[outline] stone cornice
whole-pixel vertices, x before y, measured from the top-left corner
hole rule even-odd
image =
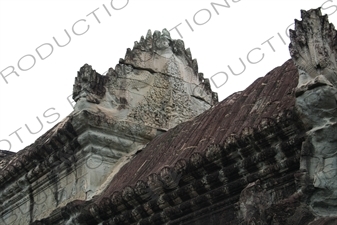
[[[62,163],[61,159],[66,156],[75,152],[79,145],[76,139],[77,135],[68,117],[64,121],[59,123],[42,136],[36,140],[36,142],[17,153],[15,158],[0,172],[0,183],[2,184],[9,183],[25,174],[28,182],[33,182],[34,178],[44,171],[52,168]],[[58,154],[51,156],[54,152],[58,152]],[[19,187],[19,181],[15,185]],[[3,184],[1,188],[6,187]]]

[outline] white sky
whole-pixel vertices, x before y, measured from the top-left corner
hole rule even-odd
[[[276,0],[241,0],[236,2],[229,0],[227,8],[212,3],[227,5],[225,0],[112,0],[0,0],[0,149],[5,150],[18,151],[30,144],[69,114],[73,109],[67,98],[71,95],[74,80],[80,67],[87,63],[101,74],[118,63],[119,58],[124,58],[127,48],[132,48],[135,41],[146,35],[148,28],[153,31],[165,28],[169,30],[181,23],[178,28],[183,38],[181,38],[176,30],[171,30],[171,38],[176,39],[183,39],[186,47],[191,48],[192,56],[198,60],[199,70],[208,78],[213,77],[212,89],[217,92],[221,100],[233,93],[244,89],[256,79],[267,74],[272,69],[283,64],[290,57],[288,50],[289,39],[286,34],[286,29],[295,19],[300,19],[300,10],[322,7],[323,14],[330,14],[329,21],[336,24],[337,0],[298,0],[294,1]],[[54,36],[61,46],[69,42],[64,29],[69,33],[71,40],[67,46],[60,47],[53,41]],[[248,62],[247,55],[253,49],[249,59],[256,62],[265,54],[260,62],[253,64]],[[74,26],[74,32],[83,33],[89,25],[88,31],[81,35],[75,35],[72,28],[76,21],[80,21]],[[43,61],[39,56],[35,49],[42,45],[39,49]],[[232,68],[234,73],[242,73],[237,76],[233,75],[228,66]],[[246,66],[244,72],[240,57]],[[11,71],[13,66],[19,77]],[[192,31],[185,20],[193,27]],[[38,119],[42,122],[42,129]],[[26,125],[31,129],[31,134]]]

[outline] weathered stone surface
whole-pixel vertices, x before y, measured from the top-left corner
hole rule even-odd
[[[100,75],[87,64],[80,68],[73,87],[73,98],[76,102],[75,109],[71,114],[40,138],[32,145],[19,152],[9,164],[9,155],[1,160],[0,182],[1,222],[7,224],[28,224],[40,219],[53,215],[57,219],[61,213],[55,210],[77,200],[87,201],[102,191],[122,165],[128,162],[129,158],[156,136],[200,114],[217,103],[217,94],[211,91],[209,81],[199,73],[196,60],[192,60],[190,51],[185,49],[182,41],[172,40],[167,30],[162,32],[156,31],[153,35],[149,32],[146,39],[142,38],[140,44],[136,44],[132,50],[128,49],[125,59],[121,59],[114,69],[110,68],[106,76]],[[166,186],[174,186],[174,176],[164,169],[162,176],[172,179],[167,181]],[[123,191],[123,199],[132,205],[136,203],[130,198],[132,191]],[[133,59],[134,63],[129,60],[141,53],[140,60]],[[141,63],[142,57],[148,57],[146,64]],[[96,210],[95,206],[90,212],[95,216]]]
[[[306,11],[302,9],[301,13],[302,21],[295,20],[295,31],[290,31],[291,44],[289,46],[290,53],[295,64],[299,71],[299,80],[297,92],[300,94],[307,90],[320,86],[332,85],[336,86],[337,82],[336,57],[336,31],[333,24],[330,24],[328,20],[328,15],[322,16],[320,9]]]
[[[2,150],[0,150],[0,170],[6,166],[9,162],[15,155],[15,153],[13,152]]]
[[[65,224],[106,224],[176,224],[281,225],[323,225],[336,224],[336,127],[336,48],[337,44],[336,31],[319,10],[302,11],[302,21],[296,21],[295,31],[291,31],[290,51],[293,58],[256,81],[244,91],[236,93],[215,106],[216,95],[211,92],[208,81],[199,74],[196,60],[192,60],[190,52],[180,40],[172,40],[167,30],[142,37],[114,69],[110,69],[107,76],[98,75],[87,63],[81,68],[75,81],[73,96],[76,104],[74,112],[30,146],[16,154],[4,167],[0,174],[0,200],[1,221],[5,224],[30,224],[34,225]],[[204,113],[194,116],[210,107]]]
[[[337,217],[332,217],[328,218],[320,218],[308,224],[311,225],[335,225],[337,222]]]
[[[267,222],[261,222],[267,220],[267,215],[265,215],[266,209],[269,208],[272,203],[272,196],[263,189],[260,184],[260,180],[258,180],[252,183],[251,183],[245,187],[242,191],[240,195],[240,211],[244,220],[245,224],[264,224]]]
[[[314,213],[319,216],[337,216],[337,158],[336,154],[337,138],[336,134],[337,130],[337,103],[337,34],[333,25],[329,23],[327,15],[322,16],[320,10],[316,10],[302,11],[302,21],[296,21],[295,26],[295,31],[291,31],[291,44],[289,47],[294,61],[299,70],[300,78],[297,89],[298,93],[296,100],[296,108],[302,120],[308,129],[307,133],[307,137],[302,147],[301,156],[301,170],[305,172],[306,179],[303,183],[304,192],[309,189],[310,193],[307,192],[309,200],[309,204]]]
[[[140,224],[147,223],[162,224],[168,222],[172,224],[240,224],[244,219],[237,216],[241,192],[248,184],[260,179],[262,188],[274,198],[274,202],[284,199],[296,190],[293,175],[298,169],[303,127],[294,113],[295,93],[297,71],[292,62],[288,62],[257,81],[245,91],[232,95],[224,101],[194,119],[181,124],[154,139],[144,148],[133,156],[125,156],[126,162],[118,165],[120,171],[113,171],[100,188],[105,191],[92,199],[82,196],[76,197],[83,200],[79,209],[72,205],[72,199],[64,199],[52,212],[48,211],[49,216],[41,220],[40,224],[64,224],[68,223],[81,224],[118,223],[123,224],[140,222]],[[104,139],[100,141],[100,136],[108,131],[114,135],[120,135],[114,127],[118,122],[106,124],[97,120],[93,113],[83,110],[84,113],[77,113],[71,120],[72,127],[78,127],[73,132],[81,148],[91,143],[104,143]],[[89,126],[101,128],[100,133],[91,132],[94,137],[85,138],[77,134],[89,129],[94,130]],[[89,164],[95,172],[88,176],[88,181],[96,177],[101,170],[98,164]],[[82,194],[94,189],[95,182],[91,182],[91,186],[87,184]],[[101,154],[116,147],[112,145],[99,152]],[[276,183],[280,188],[276,190],[272,189]],[[87,121],[87,123],[79,123],[75,121]],[[90,155],[90,159],[94,158],[95,154]],[[123,149],[130,149],[127,145]],[[284,178],[281,174],[288,174]],[[67,182],[55,182],[61,184]]]
[[[164,29],[162,33],[156,31],[152,35],[150,30],[144,40],[143,36],[138,44],[136,41],[133,49],[128,49],[125,58],[120,60],[120,63],[116,65],[115,69],[110,68],[107,76],[102,76],[94,71],[88,64],[84,65],[79,72],[75,82],[73,98],[76,102],[75,111],[89,110],[92,113],[102,113],[112,118],[117,121],[125,121],[129,123],[136,123],[162,130],[167,130],[199,114],[209,108],[217,102],[217,95],[211,91],[209,80],[203,78],[202,74],[198,74],[198,69],[196,60],[192,60],[190,51],[185,49],[184,44],[182,40],[172,40],[168,31]]]
[[[246,219],[240,215],[240,199],[241,193],[247,185],[260,180],[262,193],[271,196],[270,207],[264,207],[261,200],[261,212],[267,215],[267,210],[271,210],[280,201],[287,198],[296,192],[296,182],[294,176],[299,168],[300,151],[304,136],[305,130],[294,112],[295,98],[295,90],[297,82],[297,70],[290,59],[282,66],[272,71],[265,77],[260,79],[247,89],[228,98],[211,109],[191,120],[181,124],[152,140],[115,174],[105,190],[95,198],[85,203],[84,209],[62,219],[66,221],[70,220],[76,224],[88,223],[93,224],[166,224],[242,224]],[[276,212],[280,209],[271,211],[276,214],[264,221],[281,221]],[[46,224],[54,223],[53,217],[41,221]],[[247,109],[248,105],[250,114],[251,118],[247,117]],[[273,99],[282,99],[277,101]]]
[[[168,132],[161,135],[153,140],[134,157],[132,159],[132,163],[125,165],[115,177],[111,184],[111,188],[116,190],[122,188],[127,185],[133,185],[139,180],[146,180],[146,176],[152,173],[160,173],[161,169],[166,165],[172,165],[182,158],[187,159],[195,152],[204,152],[212,144],[228,143],[229,146],[234,143],[239,139],[247,140],[240,144],[240,148],[235,149],[244,157],[248,156],[252,153],[244,148],[249,145],[251,140],[258,139],[255,132],[262,131],[260,138],[265,136],[271,139],[266,144],[258,141],[253,145],[257,148],[262,148],[273,143],[275,138],[272,134],[276,131],[265,129],[274,126],[288,126],[290,122],[285,121],[292,119],[295,102],[295,90],[298,78],[297,77],[298,71],[290,59],[283,65],[275,69],[255,82],[243,92],[236,93],[227,98],[217,105],[199,116],[193,120],[183,123]],[[279,136],[286,137],[291,134],[292,129],[283,131],[283,128],[278,128]],[[284,149],[277,155],[281,159],[287,156],[288,150]],[[206,159],[211,157],[208,151]],[[296,127],[301,125],[295,124],[291,124]],[[197,158],[194,160],[197,165]]]

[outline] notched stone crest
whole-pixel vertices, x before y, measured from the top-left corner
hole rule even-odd
[[[95,113],[100,112],[105,112],[117,120],[122,120],[129,121],[133,123],[142,123],[151,127],[162,130],[167,130],[184,121],[188,120],[206,110],[217,103],[217,94],[211,91],[209,80],[204,78],[202,73],[198,73],[198,67],[196,59],[192,59],[191,51],[185,48],[183,40],[175,40],[171,39],[170,34],[165,28],[162,32],[156,31],[153,33],[149,30],[145,38],[142,36],[139,42],[135,42],[133,49],[128,49],[124,59],[121,59],[114,69],[110,68],[106,76],[99,75],[91,66],[85,64],[79,71],[74,84],[73,98],[76,102],[75,111],[80,111],[85,109]]]
[[[320,8],[316,9],[312,9],[307,11],[303,10],[301,12],[302,21],[295,20],[295,30],[290,30],[290,36],[291,42],[289,46],[290,54],[300,73],[298,88],[297,86],[297,95],[301,95],[304,91],[320,85],[337,85],[337,53],[336,55],[337,38],[336,31],[333,24],[329,23],[327,15],[322,16]]]

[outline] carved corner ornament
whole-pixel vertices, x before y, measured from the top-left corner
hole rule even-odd
[[[305,91],[322,85],[337,86],[337,65],[336,56],[337,37],[335,28],[333,24],[329,23],[327,15],[322,16],[320,8],[316,9],[312,9],[307,11],[301,9],[301,15],[302,21],[295,20],[295,30],[290,30],[290,36],[291,42],[289,46],[290,54],[299,71],[299,81],[296,92],[298,96]]]
[[[299,71],[299,81],[296,91],[296,100],[295,107],[302,121],[307,128],[306,139],[302,144],[300,164],[300,170],[302,174],[300,183],[302,184],[299,192],[303,192],[307,195],[310,207],[317,216],[328,216],[337,215],[337,121],[337,63],[336,59],[337,43],[337,35],[333,24],[329,23],[327,14],[322,16],[320,8],[306,11],[302,10],[301,13],[302,21],[295,20],[295,30],[290,31],[291,44],[289,46],[290,53],[293,60]]]

